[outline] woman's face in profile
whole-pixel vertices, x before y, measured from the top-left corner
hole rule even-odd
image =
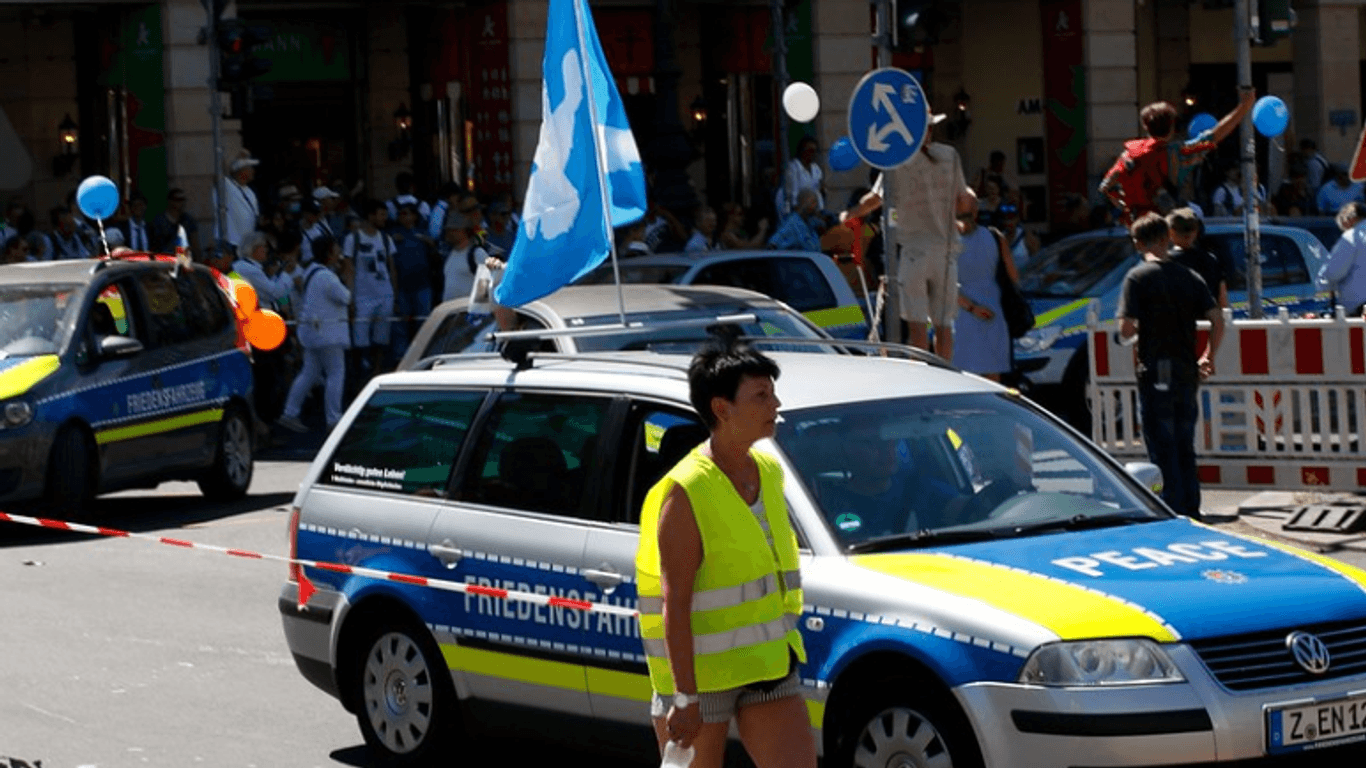
[[[734,399],[730,404],[730,420],[737,431],[747,438],[755,440],[771,437],[775,433],[778,410],[781,404],[776,395],[773,379],[765,376],[746,375],[742,377]]]

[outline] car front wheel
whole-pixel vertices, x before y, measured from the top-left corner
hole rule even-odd
[[[903,766],[907,768],[981,768],[982,759],[968,722],[949,695],[930,691],[925,685],[901,680],[898,685],[885,687],[893,693],[869,697],[849,721],[842,742],[843,750],[833,764],[858,768],[885,768],[889,766]]]
[[[450,758],[447,749],[459,727],[454,694],[444,660],[429,637],[407,626],[374,629],[363,644],[364,654],[354,667],[358,703],[357,718],[367,745],[384,766],[415,766],[431,764],[441,757]]]

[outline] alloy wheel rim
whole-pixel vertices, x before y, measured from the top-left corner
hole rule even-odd
[[[857,741],[853,763],[860,768],[951,768],[953,761],[942,736],[932,723],[914,710],[903,707],[894,707],[883,711],[866,724]]]
[[[371,648],[365,663],[363,683],[363,697],[368,718],[376,735],[387,750],[395,754],[406,754],[416,749],[424,742],[432,726],[434,693],[431,672],[421,651],[413,639],[403,633],[391,632],[380,637]]]
[[[228,420],[225,426],[226,432],[224,446],[225,469],[228,476],[236,486],[243,486],[249,481],[251,465],[250,435],[244,422],[239,416]]]

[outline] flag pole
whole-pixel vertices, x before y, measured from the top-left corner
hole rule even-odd
[[[611,201],[607,183],[605,149],[602,142],[604,137],[600,134],[594,81],[592,76],[583,9],[584,0],[572,0],[574,5],[576,28],[579,44],[581,69],[586,87],[588,104],[592,126],[594,155],[601,196],[609,249],[618,295],[620,323],[626,324],[624,297],[616,249],[614,228],[611,221]]]

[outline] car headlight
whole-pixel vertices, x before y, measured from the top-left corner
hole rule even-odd
[[[1186,680],[1162,648],[1152,640],[1134,638],[1060,642],[1041,646],[1030,657],[1019,675],[1019,683],[1052,686],[1091,686],[1180,682]]]
[[[1059,325],[1050,325],[1039,328],[1032,329],[1016,341],[1018,348],[1025,352],[1043,352],[1048,350],[1061,335],[1062,329]]]
[[[7,428],[15,428],[24,426],[32,421],[34,414],[33,408],[27,401],[17,400],[5,404],[3,410],[3,426]]]

